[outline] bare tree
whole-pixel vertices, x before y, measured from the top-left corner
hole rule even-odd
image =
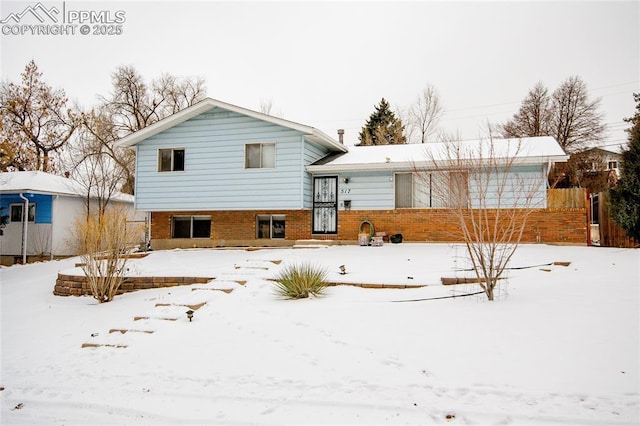
[[[567,78],[549,97],[548,91],[541,82],[537,83],[524,100],[519,110],[510,121],[498,127],[503,137],[517,137],[554,136],[563,149],[567,152],[577,152],[587,144],[600,141],[604,134],[603,114],[599,111],[600,99],[590,100],[586,84],[577,75]]]
[[[518,112],[513,118],[503,125],[499,126],[499,130],[503,137],[508,138],[514,138],[540,136],[545,136],[551,134],[552,111],[551,106],[551,97],[547,89],[542,82],[538,82],[523,101]]]
[[[77,157],[74,166],[75,171],[94,174],[93,178],[83,177],[84,182],[96,186],[91,190],[106,195],[119,185],[122,192],[133,193],[134,187],[134,179],[135,155],[133,151],[117,147],[115,143],[118,139],[144,128],[205,98],[205,81],[200,78],[177,77],[166,73],[148,84],[135,68],[128,66],[119,66],[112,75],[113,90],[110,97],[101,97],[100,105],[81,115],[83,130],[76,147]],[[98,178],[96,173],[103,176]]]
[[[204,79],[200,77],[181,78],[170,74],[163,74],[159,79],[153,81],[153,92],[162,95],[165,101],[160,115],[162,118],[175,113],[198,102],[204,98],[206,90],[206,84]]]
[[[559,88],[553,93],[552,100],[553,117],[551,124],[554,136],[563,149],[569,152],[574,152],[580,149],[588,142],[596,142],[601,140],[604,134],[605,127],[603,123],[604,118],[602,113],[598,111],[600,104],[600,99],[590,100],[586,84],[577,76],[572,76],[563,82]]]
[[[437,89],[432,85],[427,85],[418,96],[415,103],[410,107],[408,113],[409,117],[408,124],[413,130],[409,132],[413,135],[414,129],[420,137],[420,143],[426,143],[429,138],[437,132],[440,119],[444,113],[444,108]]]
[[[118,191],[132,189],[133,179],[132,171],[135,161],[133,152],[125,150],[115,145],[116,136],[113,123],[109,116],[108,110],[97,108],[81,115],[83,124],[77,138],[70,151],[70,161],[72,165],[72,173],[74,180],[80,184],[84,192],[87,217],[91,212],[93,205],[99,214],[103,215],[112,198]]]
[[[269,115],[271,113],[273,106],[273,102],[272,98],[267,100],[261,100],[260,103],[259,112]]]
[[[495,289],[514,253],[519,245],[529,216],[534,209],[540,207],[546,195],[544,179],[539,174],[520,167],[522,157],[526,150],[520,140],[498,140],[490,137],[475,144],[468,141],[449,141],[431,146],[427,153],[427,166],[421,169],[416,167],[414,172],[424,190],[428,190],[434,207],[449,208],[459,224],[459,234],[451,236],[464,242],[473,269],[480,286],[490,301],[494,300]]]
[[[166,74],[148,84],[133,66],[119,66],[112,75],[113,92],[109,98],[102,97],[102,105],[108,107],[111,113],[115,128],[120,137],[130,134],[158,121],[163,118],[196,103],[204,98],[206,89],[204,80],[199,78],[181,78]]]
[[[76,116],[67,105],[68,101],[63,90],[50,87],[42,79],[42,74],[35,63],[32,59],[27,65],[21,76],[22,81],[20,85],[10,82],[0,83],[0,115],[1,120],[0,153],[1,171],[18,170],[38,170],[48,172],[54,171],[56,156],[63,149],[78,127],[79,123]]]

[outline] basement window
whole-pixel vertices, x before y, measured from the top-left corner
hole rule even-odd
[[[185,161],[185,149],[176,149],[173,148],[169,149],[158,149],[158,172],[184,171]]]
[[[259,239],[285,239],[285,215],[257,215],[256,236]]]
[[[171,234],[172,238],[210,238],[211,232],[211,216],[172,216],[172,225]]]

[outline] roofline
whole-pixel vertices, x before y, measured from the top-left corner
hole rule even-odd
[[[28,189],[11,189],[9,190],[0,190],[0,194],[6,195],[11,194],[17,194],[21,193],[26,194],[41,195],[64,196],[62,197],[80,198],[84,199],[88,196],[85,194],[66,192],[49,191]],[[134,195],[121,193],[121,195],[112,195],[108,201],[119,202],[135,203],[135,199]],[[94,199],[100,198],[95,195],[90,195],[89,198]],[[126,199],[122,199],[121,196],[125,196],[127,198],[131,197],[131,200]]]
[[[313,141],[331,149],[344,152],[349,151],[346,147],[316,128],[255,111],[214,99],[210,98],[206,98],[201,101],[125,137],[116,142],[117,145],[125,147],[131,147],[161,132],[171,128],[214,108],[221,108],[264,121],[298,131],[305,134]]]
[[[363,171],[380,171],[399,170],[430,169],[434,169],[434,162],[430,161],[419,161],[417,162],[405,161],[403,162],[375,163],[361,164],[337,164],[315,165],[310,165],[306,166],[307,171],[311,173],[327,173]],[[567,162],[569,155],[554,155],[552,156],[545,156],[525,157],[515,165],[546,164],[550,162]],[[450,168],[456,166],[455,160],[451,161],[437,161],[438,167]],[[501,163],[500,159],[496,159],[499,165]],[[505,159],[505,165],[508,159]]]

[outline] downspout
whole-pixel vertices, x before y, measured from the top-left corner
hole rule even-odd
[[[23,264],[26,264],[27,252],[27,244],[28,238],[27,240],[28,222],[28,198],[24,197],[23,193],[20,193],[19,196],[24,201],[23,214],[23,231],[22,246],[22,250]]]
[[[151,223],[152,215],[151,211],[146,213],[147,223],[147,233],[145,246],[144,251],[147,252],[151,247]]]
[[[305,174],[306,170],[305,159],[305,138],[303,134],[301,137],[302,142],[301,147],[301,172],[300,179],[301,177],[300,186],[300,210],[304,210],[305,206]]]
[[[55,196],[52,201],[51,212],[51,220],[50,241],[50,260],[53,261],[54,257],[54,223],[55,225],[54,214],[55,209],[54,205],[58,203],[57,202],[59,195],[55,195]]]

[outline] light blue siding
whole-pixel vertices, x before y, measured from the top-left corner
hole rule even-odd
[[[469,179],[469,199],[472,207],[499,208],[521,208],[525,207],[540,208],[546,208],[546,180],[545,165],[530,165],[528,166],[516,166],[508,173],[493,171],[484,175],[471,173]],[[483,188],[482,192],[479,188]]]
[[[326,153],[316,148],[303,149],[304,137],[300,132],[229,111],[215,109],[155,135],[137,145],[136,205],[138,209],[151,211],[188,210],[298,209],[302,208],[305,197],[300,191],[310,189],[303,163],[322,157]],[[245,146],[249,143],[276,143],[276,168],[254,169],[245,169]],[[185,171],[169,172],[158,172],[158,151],[162,148],[185,148]]]
[[[339,176],[338,191],[338,203],[340,209],[344,209],[344,200],[351,200],[351,210],[376,210],[393,209],[395,204],[393,174],[392,170],[382,172],[373,172],[365,173],[361,172],[347,173],[343,173]],[[349,179],[348,183],[344,182],[345,178]]]
[[[506,179],[504,184],[498,184],[498,179],[494,176],[488,184],[482,182],[483,176],[470,173],[469,178],[469,198],[471,207],[476,208],[480,205],[480,196],[479,185],[486,188],[486,193],[484,197],[484,207],[494,208],[499,206],[498,199],[502,208],[523,207],[523,199],[527,194],[531,194],[531,200],[527,202],[529,207],[540,208],[546,208],[546,171],[544,165],[517,166],[506,176],[500,175]],[[338,181],[338,204],[340,209],[344,209],[344,200],[351,200],[351,210],[383,210],[395,208],[395,192],[394,171],[377,172],[364,172],[340,173]],[[447,205],[437,198],[448,192],[434,188],[434,207]],[[414,188],[414,198],[418,195],[428,198],[429,188]],[[498,186],[505,188],[503,195],[498,196]],[[421,179],[415,179],[413,185],[424,185]],[[428,206],[416,202],[416,207],[423,208]],[[444,180],[445,184],[449,180],[435,177],[433,181]],[[348,183],[344,182],[345,178],[349,179]]]
[[[303,172],[303,184],[302,188],[303,192],[303,208],[307,209],[312,207],[312,203],[313,183],[312,174],[307,172],[305,166],[311,164],[327,155],[327,150],[315,144],[309,143],[304,144],[302,172]]]

